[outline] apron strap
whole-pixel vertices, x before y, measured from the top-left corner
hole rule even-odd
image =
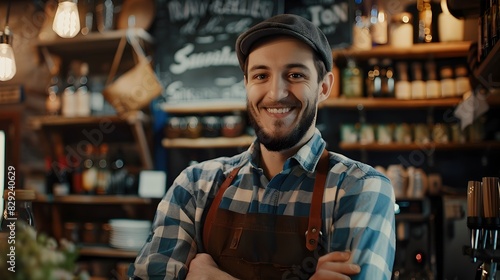
[[[209,239],[209,235],[211,230],[212,224],[215,219],[216,214],[222,199],[224,193],[236,176],[238,172],[242,166],[239,166],[234,169],[231,172],[222,184],[215,197],[210,208],[205,221],[203,229],[203,244],[206,249],[208,244]]]
[[[326,149],[324,149],[322,154],[317,167],[316,171],[316,175],[309,215],[308,228],[305,234],[306,236],[306,248],[311,251],[315,250],[317,248],[319,239],[321,233],[322,219],[321,220],[322,203],[325,186],[326,178],[329,166],[329,155]]]

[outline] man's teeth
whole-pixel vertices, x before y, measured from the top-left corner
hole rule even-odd
[[[266,110],[270,113],[277,114],[281,114],[289,112],[292,109],[290,108],[269,108]]]

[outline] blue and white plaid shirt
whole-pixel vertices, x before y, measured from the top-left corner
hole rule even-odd
[[[257,141],[252,144],[247,151],[232,157],[223,157],[207,161],[188,167],[176,179],[158,206],[153,225],[153,231],[133,264],[129,267],[129,274],[144,279],[185,279],[189,262],[200,252],[204,252],[202,237],[204,218],[209,206],[219,187],[232,169],[239,165],[243,166],[232,184],[225,192],[220,207],[240,213],[270,213],[278,215],[308,216],[314,181],[314,171],[326,143],[322,138],[320,133],[317,129],[315,135],[292,157],[286,161],[281,172],[269,181],[259,166],[260,147]],[[352,160],[342,155],[330,152],[330,170],[327,176],[322,209],[323,222],[322,230],[328,251],[339,251],[350,250],[352,254],[352,262],[361,265],[361,273],[350,279],[390,279],[395,255],[395,216],[394,211],[395,197],[390,180],[368,165]]]

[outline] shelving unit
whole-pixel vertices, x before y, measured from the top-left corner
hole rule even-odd
[[[452,120],[454,109],[463,101],[462,97],[428,99],[419,99],[405,100],[393,98],[346,98],[341,96],[329,98],[321,104],[321,108],[325,113],[321,114],[325,118],[339,119],[337,122],[328,121],[328,127],[336,131],[326,133],[339,138],[340,123],[365,123],[369,124],[386,123],[422,123],[430,125],[437,123],[456,122],[457,120]],[[403,159],[405,163],[411,162],[411,157],[415,155],[419,157],[417,161],[420,166],[429,164],[434,172],[448,168],[450,157],[455,157],[456,152],[469,156],[463,161],[469,161],[474,158],[478,167],[482,164],[487,164],[488,154],[500,152],[500,141],[493,139],[478,142],[474,141],[462,143],[431,143],[420,144],[416,143],[406,144],[393,142],[388,144],[371,143],[367,144],[342,142],[340,138],[326,141],[336,146],[340,153],[345,153],[352,157],[360,157],[359,159],[370,164],[377,163],[385,164]],[[456,61],[463,64],[468,56],[471,42],[457,42],[453,43],[439,43],[415,44],[410,48],[400,49],[389,46],[377,46],[367,51],[347,50],[333,50],[333,56],[336,63],[342,68],[348,58],[352,58],[361,64],[372,58],[388,58],[394,60],[412,61],[417,60],[424,61],[428,59],[454,63]],[[496,46],[487,58],[478,69],[472,71],[471,75],[487,77],[494,77],[492,81],[499,81],[497,67],[499,57],[498,52],[499,46]],[[500,107],[500,94],[489,94],[486,100],[490,107],[490,111]],[[437,167],[434,163],[444,162],[447,165]],[[394,117],[385,117],[385,112],[390,112]],[[448,177],[457,177],[448,173]],[[496,161],[490,158],[491,164]],[[457,180],[452,178],[451,183]],[[454,164],[459,164],[455,159]]]
[[[137,150],[142,162],[142,169],[153,169],[153,163],[150,149],[146,135],[146,126],[150,122],[149,117],[140,111],[136,111],[124,116],[110,115],[112,116],[97,116],[75,117],[49,116],[38,116],[30,118],[28,122],[32,129],[38,131],[48,144],[47,145],[52,154],[54,154],[53,147],[51,144],[52,134],[56,134],[67,138],[70,136],[76,137],[76,139],[86,139],[82,133],[83,129],[100,129],[104,138],[116,138],[116,136],[111,134],[116,133],[117,129],[113,129],[110,133],[106,133],[113,126],[117,127],[122,126],[128,127],[133,137],[132,141],[136,144]],[[126,141],[126,138],[119,137],[113,141]],[[76,133],[68,135],[68,130],[76,129]]]
[[[54,155],[55,141],[61,139],[66,151],[69,147],[78,152],[85,143],[97,144],[106,143],[113,144],[114,148],[126,148],[127,157],[133,158],[133,163],[125,165],[129,173],[137,173],[141,170],[150,170],[154,167],[150,145],[152,141],[149,115],[139,110],[122,115],[99,115],[76,117],[54,116],[32,116],[27,119],[29,127],[38,133],[48,154]],[[84,224],[93,223],[97,226],[107,223],[111,219],[139,219],[152,220],[158,203],[159,199],[142,198],[136,195],[67,195],[61,196],[39,195],[34,203],[39,224],[55,238],[59,239],[68,235],[64,231],[66,223]],[[66,73],[72,60],[86,61],[89,65],[90,75],[107,77],[120,40],[128,35],[135,36],[148,55],[154,48],[154,38],[144,29],[130,29],[128,30],[115,30],[101,33],[95,32],[66,39],[58,38],[36,41],[37,50],[43,61],[50,67],[54,67],[54,55],[61,59],[60,73]],[[107,244],[82,243],[77,241],[81,260],[102,260],[108,263],[130,262],[136,256],[137,252],[114,248]],[[135,65],[136,61],[132,47],[127,43],[117,73],[122,73]]]

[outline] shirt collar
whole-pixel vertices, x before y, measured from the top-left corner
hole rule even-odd
[[[294,159],[305,171],[310,172],[314,172],[315,169],[323,150],[326,146],[325,142],[322,138],[320,131],[316,128],[315,132],[309,141],[297,151],[297,153],[290,158],[285,162],[285,168],[293,166],[292,165],[291,159]],[[251,144],[248,150],[251,156],[251,163],[254,168],[259,168],[260,156],[260,145],[257,139]]]

